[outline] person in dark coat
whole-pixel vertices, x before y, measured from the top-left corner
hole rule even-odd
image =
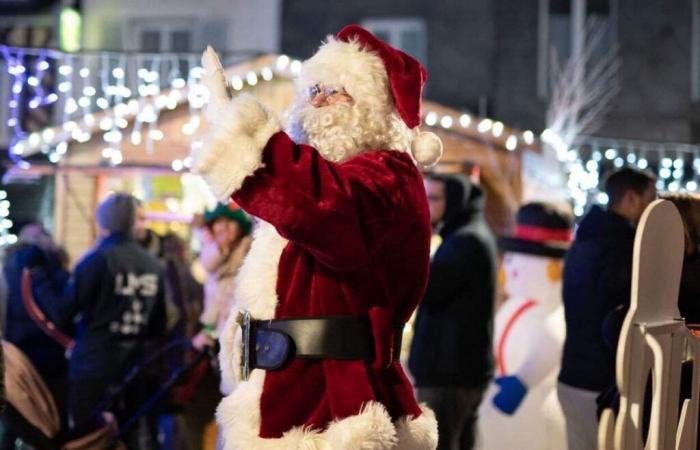
[[[684,231],[684,258],[680,282],[678,300],[678,309],[687,326],[691,327],[696,334],[700,320],[700,195],[688,193],[665,194],[662,198],[672,202],[677,209],[682,220]],[[610,351],[616,358],[617,343],[629,305],[620,305],[606,316],[603,326],[603,336]],[[691,398],[692,388],[692,360],[684,361],[681,370],[679,411],[682,407],[683,401]],[[620,399],[618,386],[613,382],[608,389],[598,400],[598,411],[599,415],[605,408],[612,408],[617,414]],[[642,436],[645,440],[649,429],[652,395],[652,388],[651,377],[649,377],[646,387],[644,410],[642,417]],[[695,447],[700,449],[700,440]]]
[[[108,196],[99,206],[96,215],[102,239],[94,249],[87,253],[77,265],[67,290],[59,296],[60,300],[41,305],[46,314],[58,321],[77,320],[75,344],[69,363],[69,377],[70,385],[68,397],[69,419],[73,436],[83,436],[100,425],[99,408],[108,391],[120,383],[134,365],[141,362],[164,338],[166,322],[163,266],[134,240],[133,233],[136,201],[131,195],[119,193]],[[122,422],[156,390],[157,384],[151,385],[145,380],[125,392],[113,410]],[[141,423],[123,438],[129,448],[157,448],[157,423]]]
[[[434,233],[438,234],[442,241],[433,256],[427,289],[417,314],[409,362],[409,367],[414,379],[419,401],[426,402],[435,412],[438,421],[439,433],[438,449],[470,449],[474,446],[477,410],[484,392],[493,373],[492,335],[496,280],[496,242],[483,217],[484,197],[480,188],[469,181],[464,175],[429,175],[425,181]]]
[[[4,278],[7,284],[8,292],[3,328],[4,332],[3,338],[17,346],[31,362],[46,383],[53,396],[59,410],[63,410],[68,382],[67,378],[68,362],[66,355],[66,349],[62,344],[50,337],[37,320],[31,316],[25,304],[25,299],[22,292],[22,280],[25,269],[33,272],[42,270],[48,284],[54,289],[61,290],[66,286],[69,274],[61,264],[59,253],[50,236],[40,223],[30,223],[22,228],[19,237],[19,242],[7,250],[3,272]],[[12,430],[12,426],[3,418],[4,427],[0,433],[0,448],[14,448],[17,437]],[[56,324],[69,334],[73,331],[69,321]]]
[[[565,416],[569,450],[596,449],[597,422],[596,417],[596,398],[614,383],[614,357],[604,339],[603,328],[606,316],[617,307],[629,304],[630,296],[632,258],[635,228],[644,210],[656,197],[655,180],[652,174],[631,168],[622,168],[612,173],[606,180],[605,189],[609,199],[607,211],[594,205],[580,223],[574,241],[565,258],[563,284],[563,296],[566,324],[566,335],[559,378],[558,395]]]
[[[55,288],[62,289],[67,282],[69,274],[61,265],[54,245],[50,237],[40,224],[29,224],[22,229],[19,242],[7,251],[4,269],[4,275],[8,285],[8,299],[4,329],[4,338],[18,347],[29,359],[45,380],[50,383],[52,379],[65,378],[67,368],[66,349],[47,335],[30,315],[25,306],[22,294],[22,275],[25,269],[43,268],[50,277],[50,281]]]
[[[678,305],[681,315],[685,320],[686,324],[700,326],[700,195],[687,193],[667,194],[663,198],[672,202],[679,212],[683,222],[684,230],[685,254],[680,285]]]

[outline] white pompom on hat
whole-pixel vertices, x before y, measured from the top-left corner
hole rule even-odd
[[[415,161],[419,164],[425,167],[430,167],[436,164],[442,156],[443,150],[443,145],[441,139],[434,132],[426,132],[416,131],[416,135],[411,144],[411,153]]]

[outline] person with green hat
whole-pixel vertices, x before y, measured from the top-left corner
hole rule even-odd
[[[202,234],[203,242],[199,258],[200,262],[207,272],[208,276],[205,284],[204,309],[200,317],[203,330],[193,338],[193,345],[198,348],[206,346],[213,346],[228,316],[234,307],[233,302],[234,279],[242,262],[250,247],[252,240],[251,236],[252,223],[246,214],[235,203],[227,204],[219,203],[214,209],[204,213],[205,227]]]

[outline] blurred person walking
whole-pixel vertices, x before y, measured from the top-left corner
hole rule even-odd
[[[45,298],[37,292],[29,299],[23,293],[22,285],[25,271],[29,270],[33,278],[49,285],[52,290],[61,291],[66,287],[69,275],[61,259],[60,251],[54,244],[51,237],[40,223],[30,223],[20,230],[18,243],[7,250],[3,273],[7,288],[7,296],[3,321],[4,339],[16,345],[28,358],[43,378],[57,403],[58,409],[64,412],[68,382],[67,374],[68,364],[65,347],[49,335],[40,319],[31,313],[32,304],[26,305],[35,299],[50,302],[53,298]],[[5,421],[0,440],[0,449],[14,448],[16,436]],[[54,323],[65,332],[71,335],[73,326],[70,319]]]
[[[633,247],[636,226],[644,210],[656,198],[655,177],[649,173],[633,168],[622,168],[610,174],[605,181],[605,191],[609,199],[607,210],[594,205],[582,220],[576,234],[575,239],[565,258],[563,284],[563,296],[566,324],[566,333],[557,393],[566,421],[568,450],[592,450],[597,448],[597,398],[615,383],[614,357],[604,338],[603,327],[606,316],[617,308],[629,306]]]
[[[161,264],[134,240],[133,229],[137,204],[135,199],[128,194],[119,193],[108,196],[99,206],[96,214],[101,240],[94,249],[88,252],[77,265],[70,282],[68,291],[61,296],[61,301],[42,306],[48,315],[62,321],[77,319],[76,343],[69,362],[70,387],[68,396],[69,424],[73,435],[82,436],[96,428],[100,421],[98,408],[108,392],[121,382],[131,368],[138,363],[164,338],[166,321],[164,279]],[[129,387],[112,409],[122,423],[158,388],[158,380],[146,379]],[[134,449],[157,449],[157,424],[147,415],[123,437],[127,446]]]
[[[199,327],[198,318],[202,311],[203,297],[203,287],[193,276],[191,272],[189,252],[185,241],[174,233],[168,233],[161,238],[163,263],[165,268],[165,284],[167,295],[167,342],[174,343],[187,339],[192,339]],[[183,382],[176,385],[170,394],[167,409],[160,418],[159,423],[161,432],[162,450],[197,450],[201,448],[202,435],[204,427],[208,421],[205,417],[211,417],[215,403],[205,401],[206,394],[199,391],[211,389],[202,385],[203,370],[208,370],[206,361],[202,361]],[[170,374],[191,362],[195,356],[192,352],[180,351],[172,351],[167,354],[166,373]]]
[[[199,262],[207,274],[204,289],[204,309],[199,319],[202,330],[193,338],[194,348],[214,347],[230,314],[237,315],[237,307],[234,303],[235,278],[252,243],[251,231],[252,223],[247,214],[234,203],[226,204],[220,203],[212,210],[206,211],[204,215],[204,227],[200,230],[202,241]],[[217,371],[209,370],[200,385],[195,406],[202,412],[197,423],[190,422],[190,426],[197,425],[212,433],[205,432],[205,438],[210,438],[213,433],[214,412],[222,396],[232,392],[235,386],[223,383]],[[221,447],[221,436],[219,432],[217,448]]]
[[[681,315],[688,325],[700,325],[700,195],[687,193],[664,194],[663,199],[671,201],[677,208],[683,221],[685,240],[685,255],[681,280],[678,305]]]
[[[434,410],[438,422],[439,436],[438,450],[469,450],[475,445],[475,429],[478,408],[493,373],[492,336],[496,281],[496,242],[483,216],[484,197],[480,188],[469,181],[465,175],[428,175],[425,182],[433,230],[442,240],[432,259],[427,289],[417,314],[408,367],[415,379],[417,398]]]
[[[206,212],[204,217],[206,226],[202,234],[202,247],[199,259],[208,274],[205,286],[204,309],[199,319],[203,330],[194,337],[195,346],[202,348],[203,344],[213,346],[229,315],[235,314],[233,300],[234,280],[245,256],[249,251],[252,240],[250,235],[252,224],[246,213],[235,205],[218,204],[213,210]]]

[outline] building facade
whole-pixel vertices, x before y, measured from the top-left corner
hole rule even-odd
[[[700,136],[698,105],[700,101],[700,26],[698,0],[683,2],[665,2],[656,0],[450,0],[387,2],[360,0],[354,3],[313,0],[287,0],[282,3],[281,51],[300,57],[308,57],[318,45],[322,37],[349,23],[363,24],[418,57],[428,67],[429,75],[426,97],[454,107],[497,118],[516,127],[543,131],[552,86],[550,74],[554,67],[585,45],[587,23],[594,19],[603,24],[605,36],[599,39],[599,48],[593,52],[589,65],[615,48],[621,65],[618,75],[619,91],[612,101],[612,107],[596,134],[614,138],[659,141],[696,142]],[[553,51],[557,52],[557,62],[551,58]]]

